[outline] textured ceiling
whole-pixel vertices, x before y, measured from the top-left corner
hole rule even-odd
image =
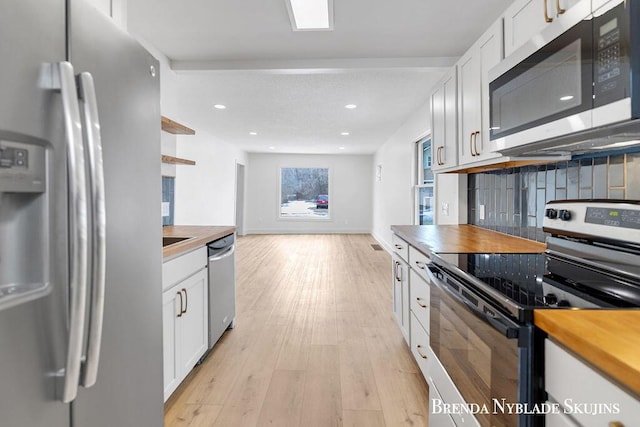
[[[373,153],[426,100],[433,85],[455,58],[462,54],[511,2],[511,0],[334,0],[335,31],[309,32],[293,32],[289,20],[285,0],[128,0],[128,28],[170,58],[174,69],[180,70],[179,81],[186,100],[182,107],[190,112],[189,123],[248,151],[270,151],[268,146],[275,146],[277,152],[333,153],[340,146],[346,146],[345,153]],[[216,103],[226,104],[228,109],[220,111],[211,108]],[[357,110],[347,110],[342,107],[348,103],[358,104]],[[340,136],[343,131],[351,132],[348,137]],[[251,137],[249,131],[259,134]]]

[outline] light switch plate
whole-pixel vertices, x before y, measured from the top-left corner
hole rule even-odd
[[[162,215],[163,217],[167,217],[170,216],[170,202],[162,202]]]
[[[481,205],[483,204],[479,205],[479,218],[480,220],[484,220],[485,218],[485,205]]]

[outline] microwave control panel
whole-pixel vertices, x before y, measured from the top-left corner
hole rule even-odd
[[[630,84],[628,51],[629,53],[629,34],[630,34],[628,13],[623,2],[603,15],[594,18],[593,31],[595,55],[594,60],[594,95],[596,107],[630,96],[629,90]]]
[[[36,193],[45,191],[45,148],[37,145],[0,140],[0,192],[13,192]]]

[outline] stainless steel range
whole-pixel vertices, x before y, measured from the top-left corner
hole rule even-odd
[[[533,326],[533,310],[537,308],[619,308],[640,306],[640,201],[591,201],[556,201],[548,203],[545,210],[544,231],[550,234],[547,240],[547,249],[544,254],[448,253],[434,254],[429,269],[431,281],[431,326],[430,345],[442,366],[453,381],[466,403],[495,407],[496,402],[525,403],[531,407],[544,400],[540,357],[537,351],[539,337]],[[542,421],[531,413],[475,413],[475,419],[483,426],[536,426]]]

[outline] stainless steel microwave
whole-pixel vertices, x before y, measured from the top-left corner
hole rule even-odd
[[[549,28],[490,71],[490,137],[492,150],[512,154],[551,152],[558,148],[569,147],[577,140],[564,141],[558,137],[594,130],[600,131],[601,143],[596,141],[596,134],[585,133],[591,147],[609,142],[611,148],[616,126],[607,131],[609,125],[618,124],[617,130],[624,129],[626,139],[631,138],[627,123],[639,124],[640,110],[640,0],[613,0],[594,12],[590,10],[590,3],[574,11],[571,26],[564,22],[565,28]]]

